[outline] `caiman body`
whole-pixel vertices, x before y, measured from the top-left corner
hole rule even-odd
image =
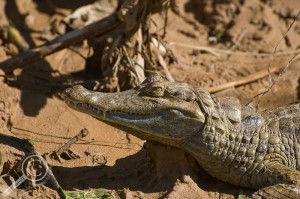
[[[300,104],[269,110],[259,113],[247,107],[242,109],[239,101],[232,98],[218,98],[205,91],[194,88],[186,84],[165,81],[159,76],[151,76],[140,85],[133,89],[118,93],[103,93],[90,91],[80,86],[76,86],[65,91],[64,96],[66,103],[76,110],[81,111],[134,135],[142,139],[154,141],[179,148],[192,155],[209,174],[218,179],[241,187],[259,189],[253,197],[274,198],[300,198],[300,150]]]

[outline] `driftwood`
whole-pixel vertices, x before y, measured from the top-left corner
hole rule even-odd
[[[111,30],[117,26],[121,24],[116,15],[112,15],[99,21],[84,27],[81,29],[75,30],[61,36],[41,46],[31,49],[11,58],[4,61],[0,63],[0,68],[7,74],[11,73],[14,69],[23,67],[29,64],[39,60],[49,55],[78,43],[82,42],[83,40],[88,39],[107,32]]]

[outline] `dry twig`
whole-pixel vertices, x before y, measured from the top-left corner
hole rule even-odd
[[[70,146],[78,141],[82,138],[87,136],[89,132],[88,131],[86,128],[84,129],[82,129],[79,134],[78,134],[74,137],[71,139],[59,149],[55,152],[56,156],[59,156],[66,151],[66,150],[70,148]]]
[[[198,46],[190,45],[177,42],[171,42],[168,44],[173,45],[175,45],[183,47],[192,49],[206,52],[211,54],[217,57],[220,57],[220,54],[236,55],[249,56],[266,57],[273,56],[273,53],[266,53],[248,52],[236,51],[226,50],[208,47]],[[293,55],[298,53],[299,49],[292,51],[280,52],[276,53],[276,56],[284,56]]]
[[[239,80],[234,81],[226,83],[221,85],[205,88],[200,88],[209,92],[214,93],[218,92],[225,89],[232,87],[236,87],[250,83],[258,80],[263,78],[269,74],[269,73],[273,73],[277,71],[279,71],[280,67],[275,67],[268,71],[262,70],[246,77]]]
[[[297,50],[288,62],[283,69],[279,74],[275,80],[273,81],[271,77],[271,70],[272,70],[271,66],[274,60],[275,55],[278,55],[278,53],[276,53],[278,47],[281,42],[287,35],[289,31],[292,27],[296,20],[300,15],[300,10],[297,15],[295,17],[292,23],[291,23],[286,31],[275,47],[272,56],[271,60],[268,66],[269,87],[264,91],[254,96],[246,105],[246,106],[253,102],[254,99],[260,96],[260,97],[257,103],[256,108],[258,110],[260,102],[263,96],[269,92],[278,81],[280,77],[284,74],[287,69],[294,60],[300,53],[300,49]]]
[[[79,134],[78,134],[71,139],[60,148],[56,151],[54,151],[48,156],[52,159],[59,161],[61,164],[61,155],[63,154],[67,156],[65,157],[72,159],[76,159],[80,158],[80,156],[76,154],[70,150],[69,151],[70,146],[78,141],[82,138],[87,136],[88,132],[89,133],[87,129],[82,129]]]

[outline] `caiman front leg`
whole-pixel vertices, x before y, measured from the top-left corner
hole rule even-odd
[[[295,199],[299,198],[300,199],[300,172],[295,169],[286,166],[279,163],[277,163],[270,165],[270,164],[266,166],[263,172],[261,172],[257,175],[257,179],[261,179],[259,183],[265,183],[270,186],[265,187],[261,189],[254,193],[253,198],[256,199],[260,198],[267,199]]]

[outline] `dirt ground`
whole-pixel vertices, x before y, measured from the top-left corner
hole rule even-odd
[[[97,188],[103,188],[117,191],[121,198],[229,198],[236,198],[243,195],[248,196],[255,191],[237,187],[218,181],[207,174],[186,154],[176,149],[160,146],[144,146],[145,142],[88,116],[68,108],[61,99],[61,84],[70,80],[85,80],[80,72],[84,69],[85,60],[71,49],[66,49],[47,57],[45,60],[31,64],[24,69],[14,71],[18,79],[0,77],[0,128],[2,133],[32,140],[39,154],[49,153],[57,149],[84,128],[90,130],[88,136],[71,146],[71,150],[80,157],[74,160],[64,160],[60,163],[55,161],[51,162],[52,169],[63,189],[70,191]],[[210,87],[241,79],[262,70],[266,70],[271,60],[274,49],[300,9],[300,0],[254,0],[250,1],[236,0],[231,1],[205,0],[179,0],[177,9],[168,13],[167,33],[165,40],[179,61],[169,66],[169,70],[176,81],[188,83],[195,87],[203,88]],[[10,20],[20,31],[31,46],[39,45],[45,42],[41,36],[53,20],[69,14],[77,8],[93,1],[74,1],[0,0],[0,25],[7,25]],[[260,110],[297,103],[299,93],[300,61],[297,57],[269,93],[265,95],[259,106]],[[295,51],[300,48],[300,18],[298,18],[287,35],[281,42],[277,49],[281,54],[274,57],[272,67],[285,66]],[[242,104],[247,103],[252,97],[266,89],[269,83],[267,77],[238,87],[231,87],[215,94],[219,96],[230,96],[238,98]],[[28,194],[23,186],[7,198],[19,198],[23,193],[24,198],[36,198],[38,193],[40,198],[57,198],[57,193],[45,185]],[[16,153],[14,149],[0,141],[1,152],[4,156],[0,170],[1,176],[7,172],[8,165],[2,164],[12,156],[21,157],[23,153]],[[195,50],[195,47],[209,47],[220,50],[220,57]],[[0,45],[0,62],[10,57],[4,45]],[[156,32],[161,33],[163,22],[160,16],[154,16],[156,20]],[[85,45],[73,47],[84,56],[88,56],[88,47]],[[12,181],[1,179],[0,188],[6,188]],[[280,73],[275,73],[271,75],[275,77]],[[6,163],[12,166],[13,162]]]

